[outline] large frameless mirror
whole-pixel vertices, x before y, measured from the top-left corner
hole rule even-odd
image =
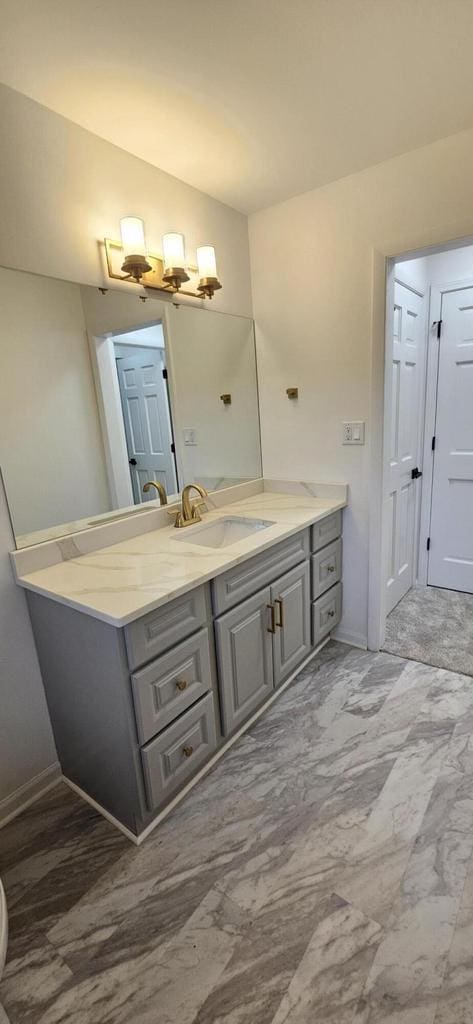
[[[104,293],[98,289],[0,267],[1,347],[0,401],[1,409],[0,464],[18,548],[91,526],[130,511],[148,501],[159,502],[163,487],[168,497],[178,494],[186,483],[198,481],[211,491],[262,476],[254,331],[252,320],[180,303],[176,304],[149,296],[144,303],[135,291],[110,289]]]

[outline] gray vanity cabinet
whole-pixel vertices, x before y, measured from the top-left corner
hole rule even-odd
[[[271,694],[273,687],[273,671],[272,624],[274,614],[270,606],[270,587],[268,586],[220,617],[215,623],[220,689],[220,694],[223,734],[228,735],[241,725]]]
[[[310,564],[306,561],[286,574],[271,586],[271,602],[275,607],[276,631],[273,637],[274,686],[278,687],[297,667],[311,651],[310,592]]]
[[[337,512],[250,558],[239,561],[209,584],[199,585],[120,629],[35,593],[27,595],[59,758],[66,778],[134,834],[138,836],[169,801],[197,774],[229,735],[245,723],[298,668],[315,647],[327,638],[341,617],[341,515]]]
[[[215,626],[223,736],[227,736],[242,724],[298,666],[311,651],[310,592],[310,564],[306,559],[272,583],[216,620]]]

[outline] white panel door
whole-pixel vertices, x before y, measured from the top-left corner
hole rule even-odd
[[[442,328],[440,341],[436,424],[435,431],[436,441],[434,457],[428,577],[429,585],[473,593],[473,288],[467,288],[443,294],[442,301]]]
[[[386,354],[392,365],[387,446],[388,465],[387,469],[388,543],[388,559],[386,593],[386,610],[388,614],[412,586],[415,578],[414,555],[418,500],[420,481],[411,476],[417,470],[420,450],[420,432],[425,356],[425,319],[423,298],[403,285],[396,282],[394,293],[394,324],[391,351]]]
[[[159,348],[137,347],[131,356],[120,357],[116,360],[133,492],[135,503],[156,499],[155,489],[147,494],[143,494],[143,486],[148,480],[162,481],[168,494],[175,493],[177,489],[171,425],[166,382],[163,377],[163,353]]]

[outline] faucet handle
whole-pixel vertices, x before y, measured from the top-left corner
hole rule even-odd
[[[174,525],[179,526],[182,518],[182,514],[180,509],[167,509],[167,515],[174,519]]]
[[[209,511],[206,502],[202,499],[196,499],[192,504],[192,514],[193,516],[201,510],[204,511]]]

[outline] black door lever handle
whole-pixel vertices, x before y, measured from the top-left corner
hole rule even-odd
[[[417,468],[419,467],[415,467],[411,472],[411,479],[414,480],[419,478],[422,476],[422,472]]]

